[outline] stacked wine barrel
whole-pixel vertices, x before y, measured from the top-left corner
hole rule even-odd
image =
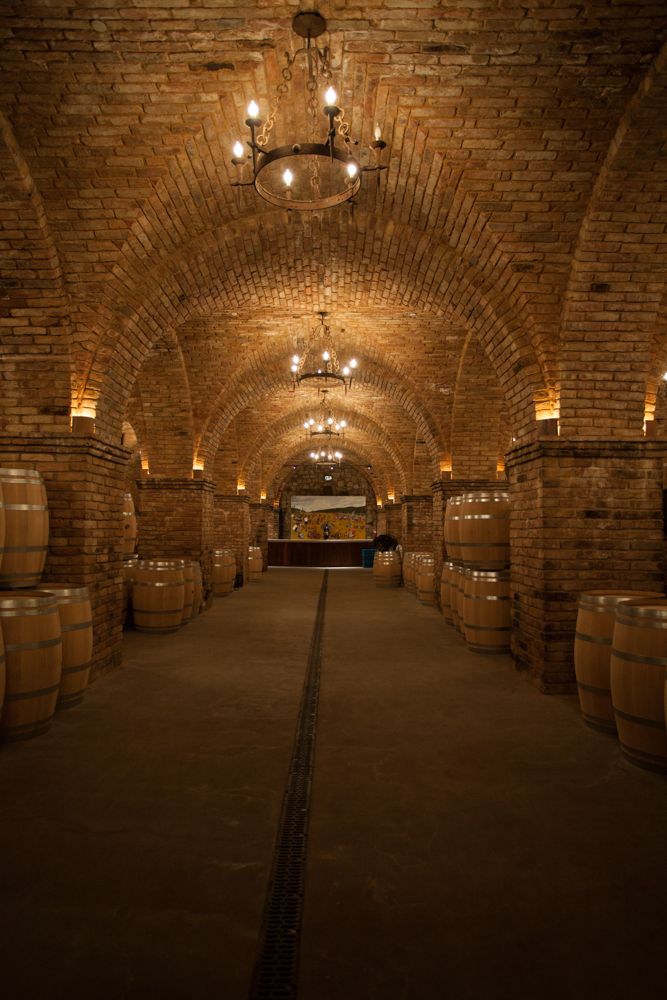
[[[258,546],[249,546],[248,551],[248,581],[251,583],[260,582],[262,577],[263,565],[262,549]]]
[[[422,551],[408,551],[403,553],[402,575],[405,588],[411,593],[415,595],[420,602],[429,605],[435,604],[434,582],[433,578],[434,570],[434,558],[432,552]]]
[[[575,670],[581,710],[584,720],[590,727],[618,737],[623,753],[634,765],[667,773],[667,600],[661,593],[620,590],[592,591],[580,594],[574,648]]]
[[[402,572],[400,555],[396,549],[384,551],[376,551],[373,562],[372,572],[374,581],[377,586],[382,588],[397,587],[401,586]]]
[[[203,594],[200,562],[179,558],[126,561],[127,575],[130,585],[130,602],[135,630],[152,634],[174,633],[198,615],[203,609]]]
[[[48,548],[49,516],[45,486],[37,469],[0,469],[0,677],[0,737],[6,741],[17,741],[41,735],[49,729],[56,709],[64,709],[80,703],[87,687],[91,661],[93,636],[90,598],[86,587],[46,583],[41,580]]]
[[[464,636],[470,649],[479,652],[509,652],[511,631],[511,610],[509,564],[509,495],[506,491],[492,490],[478,493],[465,493],[448,499],[444,517],[444,534],[447,553],[440,581],[440,594],[443,617]]]
[[[236,561],[235,552],[231,549],[218,549],[213,551],[212,581],[213,593],[215,597],[225,596],[233,592],[234,588],[236,573]]]

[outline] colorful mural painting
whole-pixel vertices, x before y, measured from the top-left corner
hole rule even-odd
[[[291,539],[364,539],[366,535],[366,496],[292,496],[291,501]]]

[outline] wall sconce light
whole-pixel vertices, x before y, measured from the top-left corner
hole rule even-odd
[[[72,407],[71,412],[71,432],[74,434],[82,434],[93,435],[95,432],[95,423],[96,411],[94,407],[88,406],[83,406],[79,407]]]
[[[246,487],[246,485],[244,481],[238,481],[237,484],[237,493],[240,493],[245,491]]]
[[[395,495],[394,491],[388,491],[387,494],[387,501],[393,503],[395,500]]]

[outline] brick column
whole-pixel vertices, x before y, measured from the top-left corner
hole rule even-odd
[[[511,559],[513,610],[512,650],[517,666],[528,671],[544,692],[574,692],[573,645],[578,596],[583,590],[624,588],[663,591],[663,556],[662,469],[667,450],[667,441],[635,440],[578,441],[559,438],[543,440],[513,448],[507,456],[511,497]]]
[[[43,577],[43,581],[85,585],[90,592],[93,615],[93,637],[92,674],[96,676],[121,663],[122,623],[122,557],[124,476],[130,452],[120,446],[108,444],[90,434],[43,435],[36,439],[17,437],[0,437],[0,463],[5,467],[35,468],[42,474],[46,487],[50,519],[48,556]]]
[[[204,590],[205,595],[210,589],[213,540],[213,485],[209,480],[153,477],[145,477],[137,482],[139,503],[137,511],[138,531],[138,551],[141,558],[187,558],[201,562]]]
[[[247,578],[247,569],[248,547],[251,543],[251,528],[250,501],[246,496],[216,494],[214,500],[214,548],[230,548],[236,553],[237,574],[241,574],[244,582]]]
[[[384,507],[383,511],[385,520],[385,532],[392,535],[402,544],[402,516],[403,509],[401,503],[387,502]]]
[[[422,550],[431,552],[433,547],[433,498],[430,494],[426,496],[401,496],[402,520],[401,538],[404,551]]]

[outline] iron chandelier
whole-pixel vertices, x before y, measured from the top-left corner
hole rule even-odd
[[[338,96],[331,84],[332,72],[327,49],[312,42],[326,31],[326,19],[316,11],[297,13],[292,22],[294,33],[307,41],[291,55],[285,52],[286,64],[267,118],[262,122],[258,104],[253,100],[248,104],[246,122],[251,137],[245,142],[251,152],[245,153],[243,144],[238,141],[234,144],[232,162],[236,166],[238,175],[231,185],[239,187],[252,186],[264,200],[279,207],[307,211],[334,207],[352,199],[360,191],[362,173],[376,171],[377,179],[386,167],[379,162],[386,146],[377,123],[370,146],[376,161],[371,165],[362,165],[353,150],[360,143],[353,138],[343,109],[337,105]],[[283,131],[284,99],[289,93],[288,105],[291,112],[297,107],[296,96],[292,94],[295,72],[303,81],[309,137],[267,148],[273,128]],[[325,141],[317,141],[318,125],[317,92],[326,85],[323,111],[329,121]],[[251,167],[251,180],[245,179],[247,165]]]
[[[310,437],[330,438],[335,437],[341,437],[344,439],[347,422],[345,419],[337,419],[333,414],[327,403],[326,397],[328,390],[324,388],[321,392],[323,398],[318,411],[314,416],[309,416],[305,421],[303,425],[305,430]]]
[[[341,367],[333,342],[332,332],[325,320],[327,313],[321,310],[319,324],[312,333],[309,342],[303,355],[295,354],[291,360],[291,373],[293,390],[305,383],[317,389],[318,393],[342,387],[346,393],[351,386],[358,363],[356,358],[351,358],[346,365]]]

